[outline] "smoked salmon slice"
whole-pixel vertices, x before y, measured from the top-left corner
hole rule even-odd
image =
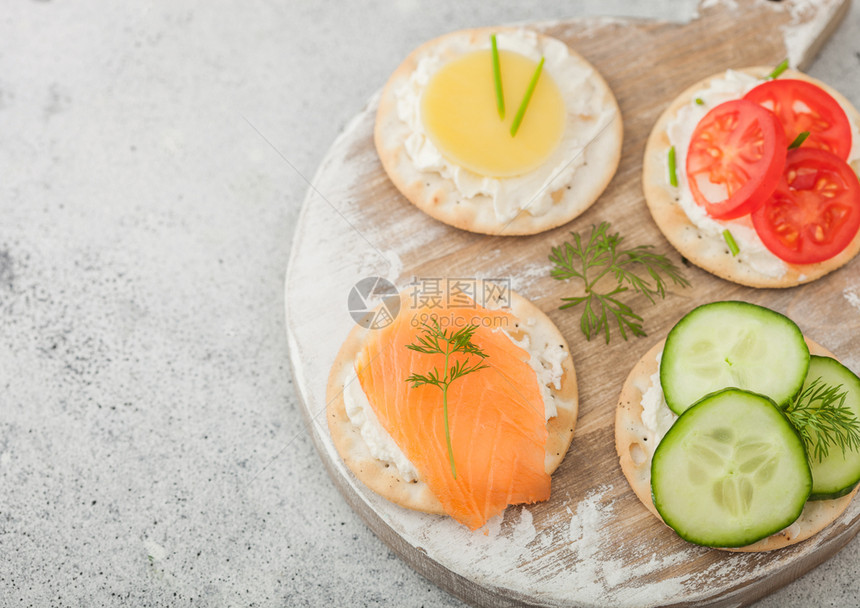
[[[515,344],[500,328],[512,330],[517,319],[505,311],[485,309],[477,305],[473,308],[439,308],[404,311],[387,327],[371,332],[356,360],[356,372],[363,390],[382,425],[411,462],[450,516],[474,530],[484,525],[488,519],[501,513],[508,505],[546,500],[550,495],[550,475],[544,470],[547,433],[544,405],[535,371],[528,365],[529,353]],[[427,385],[414,387],[405,380],[413,373],[426,373],[434,368],[443,370],[444,355],[415,352],[407,348],[421,331],[420,319],[431,314],[455,331],[470,324],[479,324],[471,341],[488,355],[482,362],[488,367],[456,379],[448,389],[449,424],[457,475],[455,480],[449,463],[442,407],[442,394],[438,387]],[[467,359],[465,354],[452,355],[451,365],[457,359]]]

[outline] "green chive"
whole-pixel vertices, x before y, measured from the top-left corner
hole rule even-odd
[[[728,246],[732,256],[736,256],[739,252],[739,248],[733,236],[730,231],[727,229],[722,232],[722,236],[723,236]]]
[[[678,187],[678,182],[676,170],[676,155],[675,148],[673,145],[669,150],[668,154],[669,172],[669,176],[670,184],[675,187]]]
[[[529,103],[541,73],[545,61],[545,57],[542,57],[533,75],[511,126],[510,133],[512,137],[516,135]]]
[[[788,149],[794,149],[800,147],[805,140],[809,137],[810,133],[809,131],[805,131],[800,133],[788,147]]]
[[[765,79],[775,79],[779,77],[787,68],[788,70],[789,64],[788,59],[784,59]]]
[[[698,105],[704,105],[704,100],[701,98],[697,98],[699,97],[695,98],[695,103]]]
[[[504,119],[505,113],[505,108],[501,77],[500,64],[496,38],[495,34],[491,34],[492,58],[495,88],[497,107],[500,119]]]

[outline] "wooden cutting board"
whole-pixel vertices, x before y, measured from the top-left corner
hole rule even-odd
[[[675,290],[652,307],[641,296],[634,301],[645,318],[646,338],[587,342],[579,331],[579,314],[558,310],[559,298],[576,292],[577,286],[549,278],[549,248],[605,219],[633,245],[649,243],[679,259],[649,216],[641,191],[641,161],[649,129],[672,98],[691,83],[725,68],[777,63],[787,56],[802,70],[847,10],[847,0],[781,2],[704,0],[698,18],[688,23],[594,18],[534,24],[534,29],[562,39],[593,63],[611,85],[621,107],[625,128],[621,164],[609,188],[587,213],[564,227],[531,237],[492,237],[455,230],[426,216],[400,196],[385,175],[373,149],[372,130],[378,95],[348,126],[329,151],[309,189],[296,230],[286,286],[287,326],[293,369],[309,431],[331,475],[347,501],[388,545],[421,574],[468,602],[483,606],[736,606],[748,604],[811,569],[839,549],[860,530],[860,501],[855,500],[843,517],[812,540],[769,554],[734,554],[688,545],[647,512],[631,491],[618,466],[613,437],[615,407],[622,382],[637,359],[687,311],[698,304],[721,299],[739,299],[762,304],[790,315],[810,337],[836,352],[851,369],[860,370],[860,261],[814,283],[789,290],[754,290],[725,282],[693,267],[686,270],[693,287]],[[570,342],[580,385],[580,414],[571,450],[553,478],[552,499],[536,505],[512,508],[474,534],[448,518],[420,514],[396,507],[364,488],[343,465],[331,443],[325,419],[325,388],[329,367],[352,324],[347,305],[348,291],[360,278],[383,275],[403,286],[416,277],[511,277],[513,287],[548,313]]]

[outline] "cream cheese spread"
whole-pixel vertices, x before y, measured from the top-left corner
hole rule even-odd
[[[641,417],[643,424],[652,436],[650,441],[642,444],[650,460],[663,437],[678,417],[667,405],[665,399],[660,380],[660,370],[659,366],[662,355],[662,351],[657,355],[658,369],[651,377],[649,386],[643,394],[641,403],[643,410]]]
[[[354,368],[354,362],[345,364],[343,395],[347,415],[352,423],[358,428],[362,437],[372,456],[377,459],[390,464],[396,466],[403,479],[408,482],[417,479],[418,475],[417,471],[412,464],[379,421],[362,388]]]
[[[529,353],[529,366],[535,371],[544,405],[546,421],[556,416],[560,404],[550,389],[550,386],[558,391],[561,387],[561,381],[564,371],[562,367],[563,362],[568,355],[567,351],[558,344],[551,332],[542,332],[540,327],[534,319],[528,319],[526,323],[529,333],[523,335],[522,340],[517,340],[505,332],[513,343]]]

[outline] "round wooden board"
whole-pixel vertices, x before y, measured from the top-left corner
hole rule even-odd
[[[860,501],[855,501],[837,522],[809,541],[772,553],[734,554],[688,545],[650,514],[631,491],[618,466],[613,437],[615,406],[624,378],[641,355],[693,306],[718,299],[740,299],[772,307],[794,318],[805,333],[839,355],[854,370],[860,369],[860,269],[857,261],[815,283],[788,290],[755,290],[731,284],[692,267],[685,269],[693,288],[675,290],[652,307],[641,297],[633,299],[651,336],[642,339],[585,342],[576,312],[558,310],[559,297],[576,294],[578,285],[549,278],[548,250],[576,232],[607,219],[632,245],[651,244],[679,259],[651,220],[641,194],[641,161],[646,138],[659,113],[679,91],[703,76],[730,67],[778,63],[786,54],[783,27],[813,27],[802,48],[792,47],[791,54],[802,69],[844,13],[847,0],[836,0],[799,13],[793,3],[711,2],[698,19],[686,24],[592,18],[532,26],[567,42],[600,70],[616,94],[625,120],[625,140],[619,170],[606,192],[587,213],[564,227],[530,237],[483,236],[456,230],[427,217],[403,199],[387,179],[373,148],[372,135],[376,98],[344,129],[321,165],[304,204],[296,232],[286,284],[287,331],[294,374],[310,432],[328,470],[347,501],[388,545],[421,574],[468,602],[483,606],[738,606],[747,604],[805,573],[837,551],[860,530]],[[331,443],[325,419],[325,388],[329,368],[353,321],[347,309],[347,294],[359,278],[382,275],[403,286],[416,277],[503,277],[550,316],[570,342],[580,385],[580,414],[572,447],[553,479],[552,499],[534,506],[509,508],[504,516],[473,533],[448,518],[420,514],[394,506],[363,487],[344,466]]]

